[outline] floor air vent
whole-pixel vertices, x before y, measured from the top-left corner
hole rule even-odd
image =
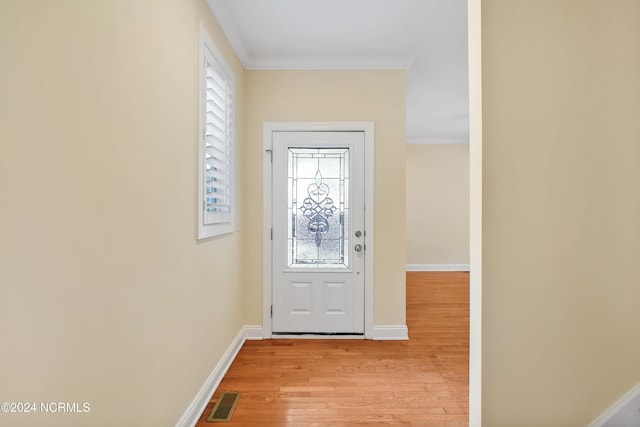
[[[241,394],[240,392],[225,392],[220,395],[209,416],[206,422],[228,422],[230,421]]]

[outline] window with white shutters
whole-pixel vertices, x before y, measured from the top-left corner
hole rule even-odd
[[[234,169],[233,146],[233,108],[234,82],[233,75],[205,31],[201,30],[200,106],[199,195],[198,238],[205,238],[233,231],[234,207]]]

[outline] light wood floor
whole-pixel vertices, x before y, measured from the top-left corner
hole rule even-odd
[[[468,426],[469,273],[442,273],[407,273],[407,322],[410,340],[406,341],[333,340],[271,340],[246,342],[198,422],[197,427],[214,426],[205,420],[222,391],[238,391],[242,393],[231,422],[226,425],[241,426],[347,426],[367,425]]]

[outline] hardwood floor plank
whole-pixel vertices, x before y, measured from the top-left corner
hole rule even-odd
[[[241,391],[242,395],[229,426],[288,426],[323,427],[387,425],[456,427],[468,425],[469,302],[469,274],[455,272],[433,273],[407,272],[407,323],[410,339],[405,341],[331,340],[302,340],[280,339],[246,342],[198,422],[197,427],[212,426],[205,421],[219,395],[224,391]]]

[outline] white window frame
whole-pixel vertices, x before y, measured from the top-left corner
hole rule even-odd
[[[234,140],[235,78],[233,73],[221,54],[204,28],[200,25],[199,50],[199,127],[198,138],[199,142],[198,157],[198,203],[197,207],[198,239],[203,239],[233,232],[236,213],[236,205]],[[206,172],[207,160],[206,134],[207,126],[207,64],[225,81],[230,93],[227,94],[227,107],[231,110],[226,116],[226,126],[227,130],[224,143],[227,168],[224,172],[228,180],[226,184],[228,210],[211,212],[206,209],[217,209],[208,205],[209,201],[207,194]]]

